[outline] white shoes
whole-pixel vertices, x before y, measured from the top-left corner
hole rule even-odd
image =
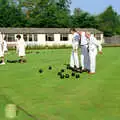
[[[0,65],[5,65],[5,62],[2,62]]]

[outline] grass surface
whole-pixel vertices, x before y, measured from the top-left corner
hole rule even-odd
[[[7,97],[1,94],[0,97],[0,120],[10,120],[7,118],[5,118],[5,109],[7,104],[9,104],[14,103],[10,101],[6,98]],[[31,116],[27,115],[23,110],[17,109],[16,113],[17,115],[17,117],[13,120],[34,120]],[[1,92],[1,91],[0,90],[0,92]]]
[[[23,108],[29,113],[33,115],[37,118],[41,120],[120,120],[120,61],[120,54],[119,56],[120,48],[119,47],[115,48],[103,48],[104,55],[97,55],[97,70],[95,75],[89,75],[86,73],[82,73],[79,80],[72,77],[68,79],[61,79],[57,76],[57,72],[63,68],[66,68],[65,64],[69,63],[69,59],[71,51],[71,49],[64,49],[40,50],[39,54],[32,53],[27,55],[27,63],[23,64],[16,63],[12,64],[9,63],[3,66],[0,66],[0,92],[6,96],[12,101]],[[25,117],[25,113],[20,112],[22,113],[18,115],[17,120],[33,120],[35,119]],[[7,59],[16,59],[16,55],[14,50],[7,55]],[[47,69],[50,64],[54,68],[50,71]],[[41,68],[43,69],[43,73],[41,74],[37,71]],[[0,114],[3,114],[3,106],[0,109]],[[5,100],[1,100],[0,103],[6,104]],[[72,72],[66,69],[65,73],[70,73]],[[4,118],[0,116],[0,120],[4,120]]]

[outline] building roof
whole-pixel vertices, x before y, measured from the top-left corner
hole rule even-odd
[[[60,33],[70,33],[70,28],[0,28],[0,32],[5,33],[11,33],[15,34],[16,32],[16,34],[29,33],[37,34],[52,33],[57,33],[55,34]],[[76,28],[77,31],[83,31],[87,32],[100,33],[98,34],[102,33],[104,33],[96,29],[92,28]]]

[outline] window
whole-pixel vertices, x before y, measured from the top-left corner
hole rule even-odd
[[[24,34],[23,36],[25,41],[37,41],[37,34]]]
[[[26,42],[27,40],[27,34],[24,34],[23,37]]]
[[[32,41],[32,34],[29,34],[29,41]]]
[[[37,41],[37,34],[34,34],[34,41]]]
[[[8,34],[8,42],[10,42],[15,41],[15,37],[14,34]]]
[[[54,34],[46,34],[46,41],[54,41]]]
[[[60,37],[60,41],[68,41],[68,34],[61,34]]]

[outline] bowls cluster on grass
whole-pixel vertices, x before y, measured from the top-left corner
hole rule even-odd
[[[79,79],[80,77],[79,73],[77,73],[74,71],[73,70],[71,74],[67,73],[66,73],[65,69],[62,68],[57,74],[57,76],[60,76],[58,77],[62,79],[67,78],[67,79],[70,78],[74,78]],[[52,70],[53,69],[52,66],[48,66],[48,70]],[[39,73],[43,73],[43,69],[39,69]],[[69,67],[69,66],[68,65],[68,67]]]

